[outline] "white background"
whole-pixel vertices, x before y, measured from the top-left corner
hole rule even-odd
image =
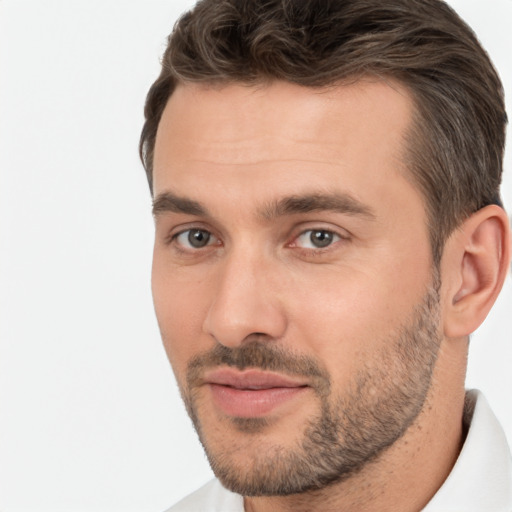
[[[211,473],[183,409],[161,344],[152,309],[149,281],[152,238],[151,200],[137,150],[145,93],[159,71],[159,58],[175,18],[192,2],[171,0],[113,1],[109,0],[0,0],[0,485],[0,511],[30,511],[147,511],[159,512],[209,478]],[[512,285],[510,280],[492,315],[472,340],[468,384],[483,389],[512,440],[512,320]],[[512,113],[512,0],[453,0],[453,4],[476,31],[496,63],[508,90],[508,111]],[[511,152],[509,147],[504,195],[507,205],[512,208]]]

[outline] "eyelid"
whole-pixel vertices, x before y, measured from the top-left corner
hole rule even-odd
[[[183,231],[174,235],[173,240],[177,242],[180,246],[188,250],[192,250],[197,251],[216,244],[217,239],[213,234],[206,230],[202,229],[196,229],[192,228]],[[190,242],[188,238],[191,232],[201,232],[206,234],[207,238],[206,243],[198,247],[194,247]],[[184,240],[180,241],[178,240],[184,235]]]
[[[286,244],[287,247],[308,252],[322,253],[331,250],[341,242],[350,240],[352,237],[351,233],[345,229],[331,224],[326,225],[321,222],[316,222],[312,221],[296,226],[293,230]],[[167,245],[174,245],[176,250],[192,252],[199,252],[204,249],[217,245],[224,245],[223,241],[214,228],[201,222],[191,222],[174,226],[164,237],[164,243]],[[334,240],[328,245],[324,247],[303,247],[298,243],[298,239],[302,236],[315,231],[322,231],[334,234]],[[204,247],[193,247],[186,243],[179,243],[177,240],[179,236],[194,230],[205,231],[210,235],[211,239]]]
[[[176,243],[177,238],[181,235],[190,231],[198,230],[199,231],[203,231],[209,233],[211,237],[217,241],[220,241],[220,237],[216,234],[214,229],[208,225],[200,222],[189,222],[191,223],[186,223],[175,226],[171,229],[168,232],[165,236],[165,243],[168,245],[174,244],[186,250],[188,248],[182,244]],[[206,247],[213,245],[209,243]],[[199,249],[193,249],[197,251]]]
[[[299,236],[295,238],[295,244],[299,240],[303,238],[305,239],[300,242],[304,244],[300,247],[304,249],[319,251],[327,249],[333,245],[340,240],[341,240],[341,236],[334,232],[330,230],[322,229],[316,229],[312,228],[314,229],[309,229],[302,232]],[[332,235],[332,241],[327,245],[323,247],[316,247],[310,239],[310,243],[311,241],[310,247],[305,247],[308,241],[307,238],[308,233],[311,240],[311,234],[320,232],[327,233]]]
[[[296,243],[299,238],[311,232],[320,231],[331,233],[337,237],[338,239],[328,246],[324,248],[316,248],[312,249],[304,248],[306,250],[312,250],[316,251],[327,250],[341,240],[350,240],[352,237],[351,233],[344,229],[337,226],[327,225],[320,223],[315,223],[313,222],[306,225],[302,225],[295,229],[291,237],[290,236],[291,241],[287,245],[290,247],[295,247],[302,248],[296,244]]]

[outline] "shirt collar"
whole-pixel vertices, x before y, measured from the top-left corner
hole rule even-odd
[[[461,452],[448,478],[423,511],[428,512],[512,512],[512,463],[510,452],[504,432],[485,398],[479,391],[471,390],[466,393],[464,420],[468,433]]]

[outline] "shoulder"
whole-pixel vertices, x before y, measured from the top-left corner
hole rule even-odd
[[[242,496],[231,492],[224,488],[216,478],[209,482],[191,494],[187,496],[176,504],[164,512],[243,512],[243,500]]]

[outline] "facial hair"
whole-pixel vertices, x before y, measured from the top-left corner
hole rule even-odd
[[[274,344],[255,339],[235,348],[218,345],[210,351],[194,358],[188,365],[186,392],[181,388],[184,401],[214,473],[225,487],[244,496],[285,496],[319,489],[346,480],[376,460],[406,432],[425,406],[441,341],[439,331],[439,286],[436,282],[427,292],[408,320],[381,344],[382,348],[356,372],[349,386],[337,393],[332,389],[330,376],[320,363],[309,357],[294,354]],[[320,414],[310,418],[304,427],[301,441],[294,447],[277,446],[258,452],[241,467],[234,464],[229,452],[219,450],[214,444],[209,442],[201,420],[200,405],[200,381],[204,370],[226,365],[240,370],[252,368],[308,378],[320,404]],[[232,424],[243,436],[259,435],[255,443],[264,438],[265,430],[271,426],[266,418],[231,418]]]

